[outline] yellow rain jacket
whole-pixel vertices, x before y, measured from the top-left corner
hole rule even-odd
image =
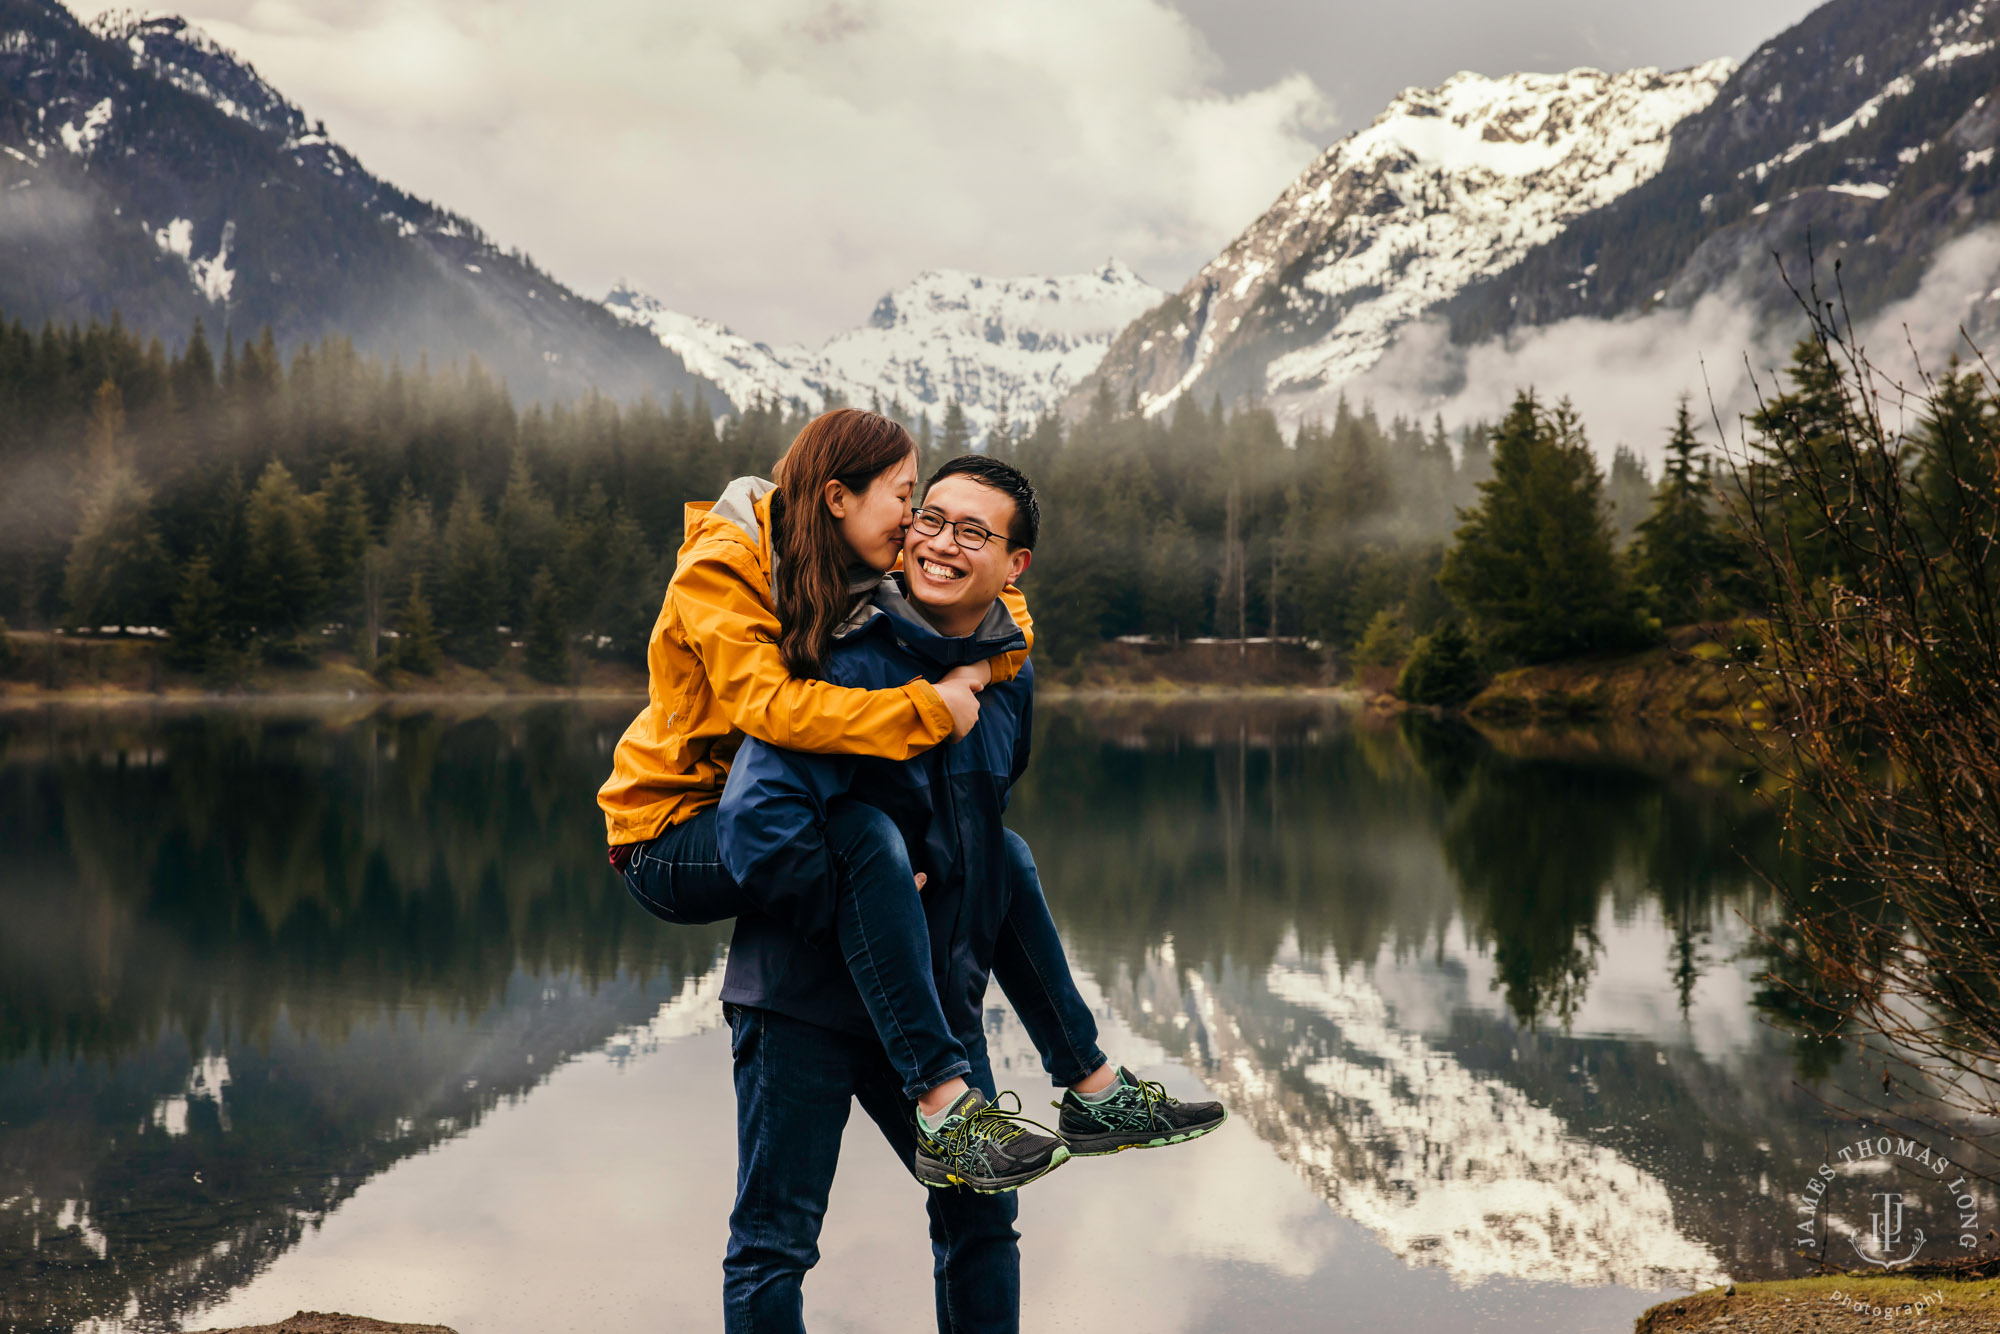
[[[898,689],[862,690],[793,677],[780,656],[771,588],[770,501],[775,485],[761,478],[743,478],[731,483],[716,503],[686,506],[685,537],[648,648],[649,704],[626,729],[614,752],[613,772],[597,794],[611,846],[645,841],[718,801],[732,759],[744,733],[787,750],[907,759],[946,739],[952,727],[950,713],[934,687],[919,676]],[[1010,583],[1001,598],[1032,644],[1032,630],[1022,593]],[[1012,679],[1028,654],[1025,650],[992,659],[994,680]]]

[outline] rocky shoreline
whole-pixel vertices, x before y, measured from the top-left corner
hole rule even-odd
[[[225,1330],[198,1331],[194,1334],[458,1334],[453,1330],[442,1325],[392,1323],[349,1314],[300,1311],[285,1320],[272,1324],[237,1327]]]

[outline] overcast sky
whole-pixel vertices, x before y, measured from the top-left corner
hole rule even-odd
[[[1454,72],[1683,66],[1718,55],[1742,56],[1813,8],[1809,0],[716,0],[187,0],[180,10],[238,52],[380,176],[473,218],[501,246],[518,246],[570,285],[595,298],[623,275],[677,309],[718,319],[756,339],[812,342],[864,320],[878,295],[926,268],[952,267],[999,275],[1079,271],[1115,254],[1161,287],[1176,287],[1259,213],[1323,146],[1371,119],[1402,86],[1435,84]],[[84,17],[112,4],[79,0]]]

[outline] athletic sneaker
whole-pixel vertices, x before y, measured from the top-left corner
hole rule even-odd
[[[915,1175],[928,1187],[964,1186],[984,1195],[1012,1192],[1055,1169],[1071,1155],[1063,1140],[1047,1132],[1047,1128],[1020,1115],[1019,1097],[1012,1112],[987,1103],[980,1091],[971,1088],[951,1106],[937,1132],[926,1131],[921,1118],[915,1119],[919,1145],[914,1156]]]
[[[1074,1156],[1102,1156],[1130,1148],[1162,1147],[1205,1135],[1228,1120],[1226,1108],[1219,1102],[1186,1103],[1170,1096],[1161,1083],[1138,1080],[1127,1068],[1119,1067],[1117,1089],[1101,1102],[1087,1101],[1070,1089],[1059,1102],[1052,1104],[1060,1109],[1058,1130]]]

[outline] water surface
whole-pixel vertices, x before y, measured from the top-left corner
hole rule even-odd
[[[1226,1098],[1235,1119],[1199,1144],[1073,1164],[1022,1195],[1027,1328],[1100,1328],[1110,1298],[1122,1322],[1163,1329],[1621,1330],[1663,1291],[1793,1267],[1790,1196],[1825,1154],[1838,1055],[1774,1025],[1790,1004],[1755,925],[1776,917],[1757,867],[1779,866],[1775,832],[1728,744],[1689,735],[1486,737],[1417,720],[1375,722],[1320,703],[1162,706],[1044,705],[1033,766],[1009,819],[1036,849],[1056,915],[1114,1056],[1186,1095]],[[592,795],[629,707],[535,705],[491,711],[71,710],[0,714],[0,1329],[160,1330],[273,1320],[304,1306],[450,1324],[465,1333],[715,1327],[733,1160],[733,1105],[717,995],[726,929],[668,928],[635,909],[605,867]],[[807,1305],[815,1329],[932,1328],[922,1194],[856,1116]],[[987,1024],[1002,1083],[1044,1102],[1039,1065],[996,990]]]

